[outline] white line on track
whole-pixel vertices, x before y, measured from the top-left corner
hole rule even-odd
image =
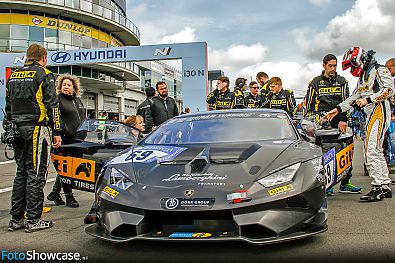
[[[2,164],[6,164],[15,163],[15,160],[10,160],[6,161],[0,162],[0,166]]]
[[[7,192],[12,191],[13,187],[8,187],[6,188],[0,189],[0,193],[4,193]],[[48,178],[46,182],[49,183],[47,182],[52,182],[56,180],[56,178],[50,178],[49,180]]]

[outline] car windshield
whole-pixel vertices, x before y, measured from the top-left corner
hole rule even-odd
[[[81,125],[77,131],[77,138],[86,141],[103,144],[111,142],[122,142],[130,144],[136,144],[139,137],[139,130],[126,124],[115,121],[109,120],[86,119]]]
[[[207,143],[251,142],[269,140],[295,140],[297,137],[286,114],[281,113],[271,114],[254,113],[234,114],[221,114],[205,115],[177,118],[172,119],[162,125],[149,135],[141,144],[184,144]]]

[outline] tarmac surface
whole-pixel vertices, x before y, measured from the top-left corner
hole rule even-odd
[[[15,173],[15,163],[3,163],[4,159],[0,148],[0,250],[11,252],[23,252],[34,249],[38,252],[78,252],[89,261],[99,261],[112,262],[117,261],[140,262],[258,262],[341,262],[349,261],[362,262],[395,262],[395,198],[372,203],[363,203],[359,201],[360,194],[342,194],[338,192],[338,186],[335,187],[335,195],[328,198],[329,208],[328,231],[310,238],[271,245],[258,246],[240,242],[213,242],[195,243],[144,241],[137,241],[124,244],[115,244],[99,240],[85,233],[84,217],[89,210],[93,200],[93,194],[79,191],[74,191],[76,199],[80,202],[80,208],[71,208],[64,206],[52,206],[52,202],[46,200],[44,205],[52,207],[52,211],[43,215],[43,218],[53,220],[55,226],[50,229],[33,233],[26,233],[22,231],[7,232],[12,184]],[[366,194],[370,189],[370,178],[363,175],[362,141],[355,141],[355,150],[353,164],[354,171],[352,180],[353,184],[363,187]],[[52,187],[55,174],[53,167],[51,167],[48,181],[45,187],[45,197],[49,193]],[[395,175],[391,175],[394,180]]]

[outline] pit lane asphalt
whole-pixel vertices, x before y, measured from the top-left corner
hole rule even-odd
[[[240,242],[204,243],[187,243],[138,241],[124,244],[115,244],[102,241],[88,235],[84,230],[83,218],[89,209],[93,199],[93,194],[75,191],[76,198],[80,203],[80,208],[71,208],[63,206],[52,206],[50,202],[46,200],[45,205],[53,208],[51,212],[44,214],[43,218],[54,220],[54,228],[34,233],[27,233],[23,231],[7,232],[9,216],[11,191],[0,192],[0,250],[23,252],[29,250],[36,250],[36,252],[78,252],[83,256],[88,256],[88,261],[102,261],[109,262],[118,261],[141,262],[188,262],[192,261],[209,262],[308,262],[312,261],[327,262],[360,261],[395,262],[395,198],[373,203],[359,203],[359,194],[344,194],[338,193],[338,186],[335,186],[335,196],[328,198],[329,210],[328,231],[310,238],[272,245],[258,246]],[[362,142],[356,140],[354,158],[353,162],[354,172],[352,183],[363,187],[365,194],[370,188],[370,178],[363,175]],[[0,189],[11,187],[15,171],[15,163],[0,164]],[[50,192],[53,182],[49,182],[45,187],[45,197]],[[51,166],[49,178],[54,179],[55,173]],[[5,161],[4,157],[0,156],[0,161]]]

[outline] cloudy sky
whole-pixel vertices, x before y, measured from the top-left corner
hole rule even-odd
[[[303,96],[309,81],[322,72],[322,57],[329,52],[335,54],[340,60],[345,50],[352,46],[359,46],[377,51],[376,59],[383,64],[390,57],[395,57],[395,6],[392,0],[319,0],[245,0],[241,1],[231,0],[190,0],[186,1],[174,0],[127,0],[128,18],[137,25],[141,34],[141,44],[176,43],[203,41],[208,42],[209,52],[209,70],[220,69],[233,81],[239,76],[255,79],[256,72],[265,71],[271,76],[277,76],[282,79],[284,87],[295,91],[296,95]],[[357,80],[347,72],[343,72],[338,63],[338,72],[349,80],[352,91]]]

